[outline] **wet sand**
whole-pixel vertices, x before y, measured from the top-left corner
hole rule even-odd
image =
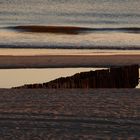
[[[107,140],[112,139],[136,139],[140,138],[140,89],[101,89],[95,90],[91,89],[87,90],[75,89],[67,90],[61,89],[57,90],[53,89],[49,90],[45,89],[20,90],[12,89],[0,89],[0,138],[3,140],[16,140],[14,139],[23,140],[29,140],[58,139],[56,140],[65,139],[69,140],[74,139],[103,139]]]
[[[0,59],[0,68],[54,68],[73,67],[103,67],[118,66],[122,65],[139,64],[140,66],[140,55],[89,55],[91,56],[85,55],[50,55],[38,56],[40,55],[32,56],[2,56],[1,54]]]

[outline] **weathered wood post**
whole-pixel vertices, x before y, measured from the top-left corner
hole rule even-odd
[[[64,78],[62,77],[52,81],[46,83],[40,84],[31,84],[22,86],[16,88],[135,88],[139,83],[139,66],[137,65],[130,65],[131,66],[112,67],[114,68],[100,70],[85,72],[78,73],[72,76]]]

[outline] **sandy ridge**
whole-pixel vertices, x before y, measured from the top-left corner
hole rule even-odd
[[[85,55],[48,55],[42,56],[36,55],[38,56],[0,56],[0,68],[52,68],[71,67],[106,67],[123,65],[138,64],[140,65],[140,55],[89,55],[91,56]]]

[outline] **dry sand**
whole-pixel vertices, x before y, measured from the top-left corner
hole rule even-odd
[[[140,55],[96,55],[89,55],[91,56],[85,55],[47,55],[45,56],[0,56],[0,68],[51,68],[76,67],[106,67],[124,65],[135,64],[139,64],[140,66]]]
[[[0,140],[44,140],[48,139],[49,140],[54,139],[59,140],[64,139],[69,140],[74,139],[87,139],[85,140],[94,139],[103,139],[107,140],[114,139],[140,139],[140,89],[101,89],[95,90],[91,89],[87,90],[75,89],[68,90],[64,89],[48,89],[35,89],[29,90],[22,89],[18,90],[14,89],[0,89]]]

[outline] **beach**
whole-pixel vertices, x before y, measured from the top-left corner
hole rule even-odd
[[[128,140],[140,139],[140,86],[139,82],[140,62],[140,0],[127,0],[123,1],[119,0],[65,0],[61,1],[57,0],[4,0],[0,0],[0,140],[91,140],[130,139]],[[71,89],[54,89],[54,87],[61,87],[57,82],[57,86],[52,85],[53,88],[43,88],[39,90],[40,86],[33,86],[32,84],[38,85],[55,80],[60,82],[69,79]],[[103,89],[90,88],[89,83],[93,86],[93,80],[96,85],[105,85],[109,83],[116,85],[131,85],[135,84],[132,89],[107,88]],[[31,84],[34,89],[14,89],[15,87]],[[72,80],[74,84],[80,83],[84,88],[71,88],[77,86],[71,86]],[[80,77],[76,76],[82,73]],[[125,68],[118,68],[120,66]],[[72,75],[74,78],[70,78]]]
[[[139,64],[140,64],[140,55],[134,55],[128,54],[126,55],[54,55],[38,56],[40,55],[32,56],[0,56],[0,67],[1,69],[20,68],[57,68],[76,67],[107,67],[124,65]]]
[[[33,139],[38,140],[49,139],[57,139],[58,140],[65,139],[69,140],[74,139],[100,139],[104,140],[115,139],[138,139],[140,136],[140,126],[139,128],[140,120],[139,121],[140,113],[139,109],[140,103],[140,89],[75,89],[68,90],[64,89],[33,89],[29,90],[21,89],[0,89],[0,138],[3,140],[13,139],[24,140],[29,140]]]
[[[139,109],[140,105],[140,89],[109,89],[104,89],[0,89],[0,137],[3,140],[13,139],[24,140],[29,140],[33,139],[38,140],[49,139],[55,139],[60,140],[65,139],[69,140],[74,139],[79,139],[83,140],[92,139],[100,139],[104,140],[115,139],[139,139],[140,135],[139,133],[140,129],[140,113]],[[59,68],[74,67],[72,68],[81,67],[114,67],[124,65],[139,64],[140,60],[140,55],[49,55],[41,56],[37,55],[27,56],[12,56],[0,55],[0,69],[33,68]]]

